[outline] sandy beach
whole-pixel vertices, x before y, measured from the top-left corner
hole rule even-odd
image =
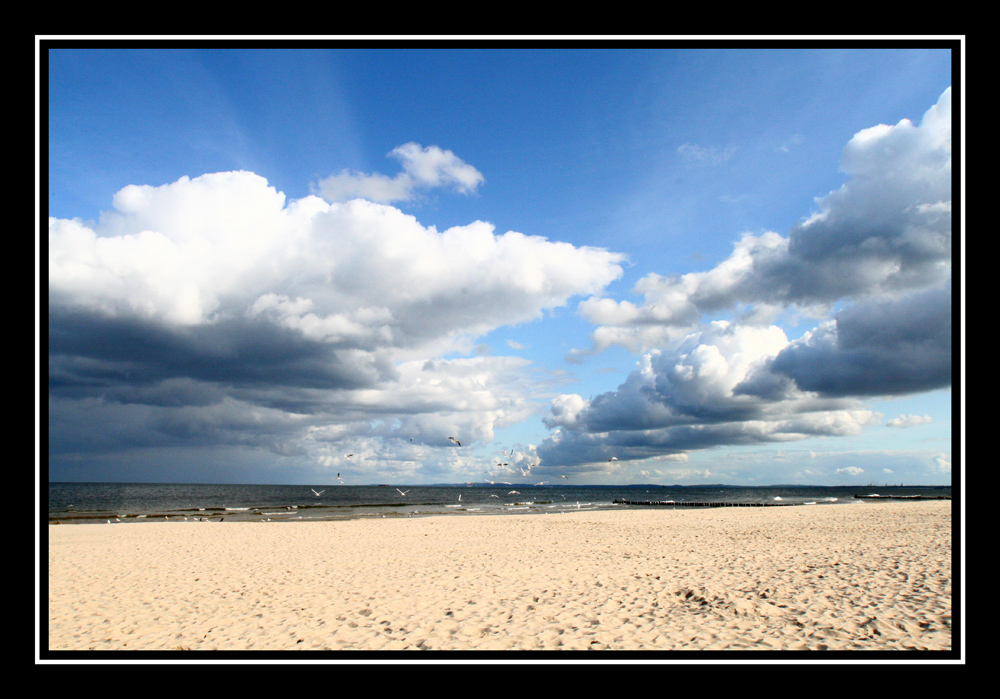
[[[48,526],[48,650],[599,650],[952,649],[951,501],[925,501],[784,507],[606,511],[543,515],[433,517],[322,522],[166,522]]]

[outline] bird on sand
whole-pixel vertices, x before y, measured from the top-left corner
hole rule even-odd
[[[324,492],[325,492],[325,490],[321,491],[318,492],[313,489],[311,489],[314,494],[318,497]]]

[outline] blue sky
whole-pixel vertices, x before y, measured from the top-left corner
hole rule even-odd
[[[951,120],[953,57],[949,48],[861,48],[705,43],[702,48],[597,42],[575,49],[550,41],[460,48],[258,43],[255,48],[149,42],[138,50],[111,43],[42,46],[48,59],[43,195],[48,197],[48,466],[50,480],[302,483],[420,483],[483,481],[500,460],[545,480],[566,474],[572,483],[949,483],[951,479]]]

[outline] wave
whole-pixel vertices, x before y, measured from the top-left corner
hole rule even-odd
[[[175,511],[179,512],[224,512],[226,508],[222,507],[194,507],[192,508],[180,508]]]

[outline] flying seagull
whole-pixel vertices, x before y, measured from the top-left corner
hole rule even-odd
[[[324,492],[325,492],[325,490],[321,491],[318,492],[313,489],[311,489],[314,494],[318,497]]]
[[[401,495],[401,496],[405,496],[409,491],[403,491],[398,488],[396,488],[397,490]]]
[[[609,458],[608,462],[615,461],[619,460],[616,458],[618,457],[612,457],[610,458]]]
[[[568,480],[568,475],[561,475],[557,477],[560,478],[567,478]]]
[[[345,458],[349,459],[350,458],[355,454],[352,453],[350,454],[345,455]]]
[[[459,446],[461,446],[461,442],[453,437],[449,437],[448,439]]]

